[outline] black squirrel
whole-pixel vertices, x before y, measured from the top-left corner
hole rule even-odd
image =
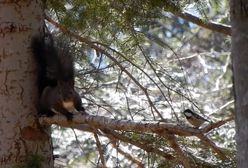
[[[69,51],[68,46],[64,46],[59,42],[55,45],[52,35],[48,34],[43,36],[33,36],[31,44],[32,52],[37,64],[38,68],[38,82],[39,100],[39,104],[38,111],[39,115],[53,116],[56,113],[60,113],[66,116],[67,120],[72,120],[73,116],[73,112],[77,111],[86,114],[79,95],[74,88],[74,67],[73,65],[74,61],[72,56]]]

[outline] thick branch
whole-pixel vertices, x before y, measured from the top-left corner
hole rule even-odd
[[[205,137],[203,133],[207,133],[203,131],[204,130],[189,127],[176,125],[171,123],[157,122],[137,122],[129,120],[118,120],[107,118],[108,117],[89,115],[84,115],[78,114],[74,116],[73,121],[68,121],[65,116],[60,115],[56,115],[52,117],[41,117],[39,120],[42,125],[48,125],[55,124],[67,127],[76,127],[80,124],[87,124],[95,128],[103,129],[106,128],[116,130],[130,131],[139,132],[155,133],[164,137],[170,136],[174,134],[181,136],[195,136],[199,138],[205,144],[209,146],[224,160],[225,157],[221,149],[216,146],[212,141]],[[210,130],[217,126],[221,126],[231,119],[228,119],[224,122],[217,122],[213,124],[206,130]],[[177,152],[181,157],[183,156],[181,151],[177,150]],[[186,162],[184,161],[184,166]]]
[[[137,122],[129,120],[116,120],[101,116],[87,115],[75,114],[72,122],[68,121],[67,121],[66,117],[65,117],[61,115],[56,115],[52,117],[40,117],[39,120],[42,125],[48,125],[55,124],[67,127],[75,127],[79,124],[88,124],[96,128],[99,128],[106,127],[110,129],[117,130],[129,131],[142,132],[154,133],[163,135],[166,133],[172,134],[176,134],[182,136],[195,136],[201,133],[202,132],[198,129],[194,128],[185,126],[181,126],[174,124],[170,123],[158,122],[145,122],[143,121]]]
[[[169,11],[172,13],[177,16],[182,18],[183,19],[198,25],[205,28],[221,33],[227,35],[231,36],[231,27],[228,25],[218,23],[210,21],[211,22],[207,22],[196,16],[187,12],[177,12]]]
[[[141,132],[156,133],[162,135],[164,135],[164,133],[175,134],[181,136],[195,136],[200,135],[220,126],[233,119],[234,118],[229,118],[225,120],[219,121],[215,123],[209,125],[202,129],[199,129],[186,126],[178,125],[172,123],[158,122],[149,122],[141,121],[137,122],[129,120],[118,120],[109,118],[102,116],[87,115],[75,114],[72,122],[68,121],[67,121],[66,117],[65,117],[61,115],[56,115],[52,117],[40,117],[39,120],[42,125],[48,125],[55,124],[67,127],[74,127],[74,128],[78,127],[78,124],[88,124],[93,127],[98,128],[106,127],[110,129],[117,130],[130,131]]]

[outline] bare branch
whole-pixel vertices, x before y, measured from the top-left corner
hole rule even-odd
[[[41,117],[39,118],[39,122],[43,125],[48,125],[55,124],[67,127],[74,127],[78,125],[79,124],[88,124],[93,127],[98,128],[106,127],[110,129],[117,130],[131,131],[140,132],[156,133],[157,134],[164,135],[165,133],[172,134],[176,134],[182,136],[195,136],[201,133],[202,133],[201,130],[194,128],[180,125],[172,124],[174,123],[156,122],[147,122],[143,121],[137,122],[129,120],[120,120],[112,119],[102,116],[87,115],[75,114],[73,119],[72,121],[68,121],[65,116],[59,115],[55,115],[52,117]]]
[[[118,120],[107,118],[108,117],[89,115],[84,115],[78,114],[74,116],[73,121],[68,121],[65,116],[60,115],[56,115],[52,117],[40,117],[39,122],[43,125],[48,125],[55,124],[67,127],[76,127],[80,124],[87,124],[95,128],[98,128],[102,130],[105,128],[116,130],[132,131],[136,132],[140,132],[155,133],[162,136],[167,138],[172,136],[174,134],[181,136],[195,136],[199,138],[203,143],[209,146],[224,160],[225,156],[219,147],[218,147],[210,140],[204,136],[204,130],[211,130],[217,126],[220,126],[231,120],[231,118],[212,124],[208,127],[206,125],[205,129],[198,129],[185,126],[182,126],[170,123],[158,122],[137,122],[129,120]],[[183,154],[180,150],[179,146],[172,146],[176,151],[181,158]],[[172,144],[177,145],[174,137],[169,139],[173,139]],[[184,165],[187,165],[187,161],[183,160]]]
[[[141,132],[156,133],[160,135],[164,135],[166,133],[171,134],[175,134],[181,136],[196,136],[207,132],[224,124],[229,121],[233,120],[233,118],[229,118],[225,120],[219,121],[215,123],[209,125],[204,128],[200,129],[190,127],[182,125],[172,124],[174,123],[156,122],[158,121],[154,122],[148,121],[150,122],[140,121],[139,122],[128,120],[120,120],[112,119],[102,116],[87,115],[75,114],[73,120],[74,121],[68,121],[65,116],[60,115],[56,115],[52,117],[41,117],[39,118],[39,122],[43,125],[48,125],[55,124],[67,127],[78,127],[78,124],[88,124],[91,126],[98,128],[107,127],[110,129],[117,130],[132,131]]]
[[[202,131],[202,133],[206,133],[216,128],[218,128],[223,125],[230,121],[234,120],[234,116],[230,117],[226,119],[219,121],[218,121],[214,123],[212,123],[208,125],[201,129]]]
[[[214,31],[227,35],[231,36],[231,27],[228,25],[218,23],[214,22],[211,21],[207,22],[200,18],[194,15],[187,12],[177,12],[169,11],[172,13],[177,16],[182,18],[183,19],[198,25],[200,26],[211,30]]]
[[[94,132],[93,135],[94,133],[94,137],[96,141],[96,143],[99,153],[102,165],[102,168],[106,168],[106,161],[105,161],[103,152],[100,141],[97,134]]]

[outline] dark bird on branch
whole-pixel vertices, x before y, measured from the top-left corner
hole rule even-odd
[[[184,110],[183,114],[184,114],[188,122],[197,128],[201,126],[204,122],[210,122],[210,121],[201,116],[195,112],[189,109],[185,109],[187,110]]]

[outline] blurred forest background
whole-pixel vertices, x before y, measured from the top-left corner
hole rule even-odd
[[[76,79],[77,89],[82,97],[83,104],[87,112],[91,114],[117,119],[152,122],[156,121],[167,122],[187,128],[193,127],[186,120],[182,113],[186,109],[192,109],[214,123],[227,118],[233,115],[234,105],[231,61],[230,54],[230,37],[227,33],[218,32],[212,27],[205,28],[191,22],[192,20],[185,13],[201,20],[200,25],[211,23],[230,25],[229,12],[229,2],[225,0],[220,1],[210,0],[193,0],[189,1],[157,0],[134,1],[130,0],[63,0],[59,1],[47,0],[46,23],[48,29],[55,36],[68,42],[68,46],[75,56]],[[163,153],[175,156],[175,151],[171,146],[166,138],[150,133],[145,133],[118,131],[119,138],[112,138],[99,135],[99,139],[93,133],[53,126],[53,135],[54,154],[59,155],[56,161],[56,167],[101,167],[101,155],[103,156],[107,167],[183,167],[176,159],[166,158]],[[190,162],[191,167],[235,167],[235,128],[233,120],[225,124],[224,123],[205,134],[217,148],[223,152],[225,157],[221,157],[210,147],[203,143],[196,136],[176,136],[178,145]]]

